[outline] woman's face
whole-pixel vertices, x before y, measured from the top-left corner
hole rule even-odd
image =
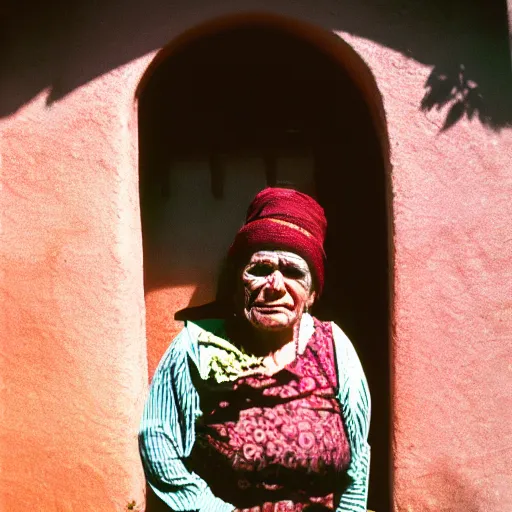
[[[307,262],[301,257],[293,253],[279,250],[256,251],[242,271],[242,278],[244,289],[244,313],[249,322],[257,329],[276,331],[292,328],[301,317],[304,310],[313,304],[315,297],[315,293],[312,289],[312,277]]]

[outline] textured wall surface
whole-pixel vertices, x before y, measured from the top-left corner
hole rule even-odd
[[[339,35],[357,51],[371,69],[384,100],[391,146],[394,280],[392,340],[393,399],[394,505],[395,511],[503,511],[511,509],[512,404],[510,399],[512,316],[512,203],[510,69],[506,7],[464,2],[370,2],[308,1],[168,2],[156,0],[145,2],[71,3],[65,9],[55,3],[10,6],[5,8],[4,53],[0,83],[1,207],[1,357],[0,504],[7,511],[125,510],[129,502],[143,503],[143,477],[137,454],[136,433],[147,381],[141,239],[139,213],[135,90],[156,51],[190,28],[211,18],[239,11],[268,11],[309,22]]]
[[[2,151],[1,338],[2,420],[0,450],[1,467],[0,510],[13,511],[125,510],[126,503],[143,500],[143,478],[139,461],[136,435],[147,377],[144,337],[144,308],[135,145],[130,133],[133,113],[132,96],[123,92],[132,72],[118,71],[70,94],[64,101],[48,106],[45,91],[2,122]]]

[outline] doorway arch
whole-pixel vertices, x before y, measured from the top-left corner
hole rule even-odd
[[[214,297],[218,263],[241,223],[250,198],[266,184],[292,186],[315,195],[326,211],[329,226],[326,241],[327,264],[325,292],[314,312],[321,319],[335,320],[352,339],[364,366],[372,396],[372,424],[370,434],[372,456],[369,508],[380,511],[390,510],[390,294],[390,261],[389,148],[382,100],[372,74],[359,55],[336,35],[315,26],[268,14],[253,14],[218,19],[186,32],[158,54],[144,76],[138,89],[139,113],[140,183],[149,368],[152,375],[158,360],[179,328],[172,318],[176,310],[208,301]],[[154,512],[156,505],[151,503],[147,512]]]

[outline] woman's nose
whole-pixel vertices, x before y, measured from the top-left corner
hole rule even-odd
[[[285,286],[284,278],[282,274],[279,270],[275,270],[272,274],[268,276],[267,281],[266,290],[270,293],[274,293],[279,294],[284,293],[286,289]]]

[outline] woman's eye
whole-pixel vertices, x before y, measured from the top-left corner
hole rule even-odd
[[[248,269],[248,273],[254,276],[258,277],[262,277],[270,275],[274,270],[274,269],[271,265],[260,263],[261,264],[256,264]]]
[[[299,268],[295,266],[286,266],[281,269],[283,276],[288,278],[295,279],[300,279],[304,277],[304,271]]]

